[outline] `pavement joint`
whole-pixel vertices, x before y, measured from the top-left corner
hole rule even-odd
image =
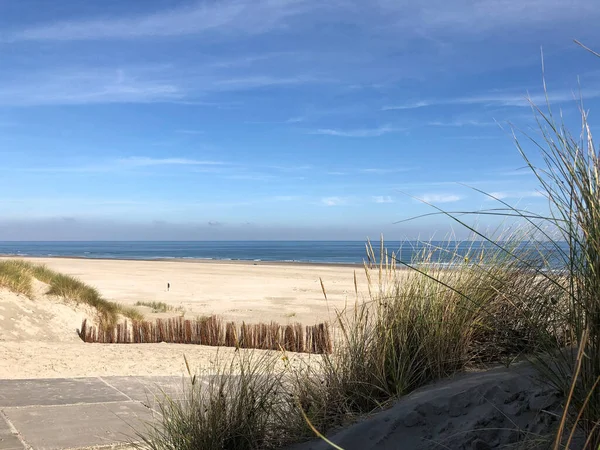
[[[137,401],[133,399],[129,396],[129,395],[124,392],[123,392],[111,384],[102,377],[98,377],[99,381],[100,380],[109,387],[113,389],[121,394],[127,398],[131,401]]]
[[[118,449],[132,442],[124,436],[135,436],[135,430],[143,430],[145,425],[159,417],[157,392],[176,393],[179,379],[171,377],[91,377],[89,378],[65,379],[0,380],[0,450],[49,450]],[[180,398],[177,393],[174,398]],[[149,400],[144,400],[146,394]]]
[[[0,409],[0,416],[6,423],[12,435],[14,435],[23,446],[26,450],[32,448],[25,440],[22,435],[6,415],[3,409]]]
[[[3,410],[25,410],[33,408],[39,409],[58,408],[64,408],[74,406],[94,405],[117,404],[126,404],[130,403],[137,404],[141,404],[141,402],[136,400],[112,400],[92,402],[77,402],[65,404],[49,405],[34,405],[12,406],[6,406],[0,407]]]

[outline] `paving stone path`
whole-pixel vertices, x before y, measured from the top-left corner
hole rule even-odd
[[[123,445],[134,439],[137,430],[141,430],[156,414],[156,396],[163,392],[176,397],[181,393],[184,381],[181,377],[96,377],[88,378],[9,380],[0,380],[0,450],[15,450],[32,449],[39,450],[97,448]]]

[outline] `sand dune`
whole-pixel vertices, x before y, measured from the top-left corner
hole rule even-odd
[[[92,308],[63,301],[57,298],[45,295],[48,286],[41,282],[34,280],[34,297],[30,298],[0,288],[0,341],[32,341],[55,342],[76,342],[80,340],[76,333],[76,329],[84,318],[95,316]]]

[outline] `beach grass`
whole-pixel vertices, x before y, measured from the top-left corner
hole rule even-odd
[[[365,302],[357,298],[355,305],[337,313],[337,344],[332,355],[324,355],[321,365],[309,368],[309,376],[297,377],[296,392],[303,410],[313,426],[322,432],[351,421],[358,416],[376,411],[418,388],[476,365],[481,366],[535,352],[540,344],[540,321],[544,315],[542,296],[550,298],[551,294],[542,290],[533,272],[523,271],[500,251],[492,251],[485,256],[487,264],[472,264],[450,244],[445,247],[428,247],[413,260],[415,270],[405,270],[385,248],[382,240],[378,256],[369,242],[367,249],[370,263],[365,268],[369,285],[370,298]],[[517,298],[534,298],[538,305],[526,320],[513,312]],[[433,264],[433,254],[441,250],[449,254],[451,270]]]
[[[163,393],[158,399],[159,413],[157,420],[146,424],[146,429],[139,433],[133,446],[140,449],[161,450],[227,449],[234,450],[276,449],[298,440],[297,426],[307,428],[298,418],[297,409],[294,403],[294,396],[288,393],[285,378],[285,372],[275,367],[282,362],[278,353],[256,353],[241,351],[236,353],[232,360],[204,383],[188,367],[189,377],[178,398]]]
[[[521,209],[485,192],[474,190],[498,202],[499,206],[489,210],[451,212],[432,205],[433,213],[445,216],[471,233],[471,238],[487,244],[484,251],[475,246],[466,255],[450,245],[439,247],[425,243],[425,249],[411,261],[401,261],[381,245],[378,256],[369,243],[366,272],[369,280],[370,298],[365,301],[357,297],[355,305],[337,312],[337,343],[332,355],[324,355],[317,365],[291,371],[280,389],[264,390],[271,395],[281,391],[295,400],[296,409],[288,410],[289,403],[274,403],[273,398],[265,399],[271,411],[253,410],[254,414],[262,415],[259,424],[272,423],[270,431],[260,426],[261,436],[285,433],[275,421],[266,420],[274,409],[288,411],[289,435],[298,440],[316,432],[321,433],[354,420],[357,416],[379,410],[409,392],[434,380],[446,377],[471,365],[507,363],[523,356],[537,365],[544,381],[559,389],[565,397],[564,410],[553,445],[553,449],[570,448],[574,436],[583,434],[584,449],[598,449],[600,444],[600,260],[600,154],[593,141],[586,111],[581,107],[581,131],[574,136],[562,120],[554,115],[548,102],[547,111],[532,105],[539,127],[539,136],[525,136],[542,158],[533,158],[530,149],[515,138],[516,145],[530,171],[537,177],[540,192],[548,199],[550,213],[543,215]],[[180,404],[164,403],[163,426],[176,427],[191,418],[202,402]],[[232,408],[236,399],[220,395],[220,404],[205,393],[208,404],[220,405],[210,412],[211,429],[229,429],[233,422],[223,412]],[[479,217],[489,215],[504,217],[511,232],[482,231],[470,224],[470,214]],[[146,442],[158,449],[173,437],[154,433]],[[442,268],[434,263],[433,252],[446,252],[451,268]],[[246,371],[248,378],[240,385],[251,385],[262,379],[260,372]],[[216,439],[196,448],[221,448],[223,441]],[[241,428],[250,441],[257,442],[252,431]],[[206,417],[194,419],[205,427]]]
[[[496,334],[502,335],[517,324],[536,345],[525,349],[539,369],[543,379],[563,393],[566,399],[564,412],[553,448],[568,448],[577,432],[585,434],[585,449],[597,449],[600,445],[600,320],[600,153],[593,140],[587,113],[581,105],[581,130],[573,135],[560,117],[554,114],[548,101],[545,110],[532,104],[539,131],[537,135],[525,135],[525,139],[515,137],[515,142],[529,169],[537,179],[541,194],[549,200],[549,214],[539,214],[519,208],[491,195],[500,205],[492,210],[454,213],[434,207],[437,211],[471,232],[473,237],[493,246],[515,269],[513,278],[509,277],[495,287],[499,296],[506,298],[511,309],[507,320],[503,314],[497,316]],[[466,217],[470,214],[503,216],[507,220],[517,220],[521,227],[519,234],[507,240],[469,226]],[[534,248],[535,258],[529,258],[513,246],[524,241]],[[542,165],[535,164],[524,141],[533,146],[541,156]],[[474,291],[453,283],[453,289],[466,298],[472,298]],[[435,281],[441,284],[447,283],[442,277],[435,276]],[[412,269],[420,272],[419,265],[405,264]],[[497,347],[496,340],[485,343]],[[488,262],[481,267],[490,267]]]
[[[541,138],[532,140],[542,153],[546,165],[538,168],[528,159],[524,150],[517,140],[517,145],[550,201],[551,215],[541,220],[554,231],[551,242],[566,241],[569,247],[559,254],[565,263],[565,275],[550,275],[551,281],[561,286],[565,306],[561,312],[562,323],[570,345],[579,348],[579,352],[556,351],[563,347],[564,342],[550,342],[549,352],[554,350],[555,358],[550,361],[546,358],[540,358],[538,363],[547,379],[567,395],[567,408],[554,447],[559,448],[564,437],[566,422],[568,418],[587,435],[589,449],[600,447],[600,306],[600,151],[594,144],[587,113],[581,105],[581,132],[575,135],[571,133],[560,117],[555,116],[549,105],[547,110],[536,109]],[[572,440],[573,432],[569,432],[567,441]]]
[[[0,261],[0,286],[8,289],[13,292],[27,296],[32,296],[32,280],[28,273],[23,270],[23,266],[19,260],[6,260],[4,261]]]
[[[451,248],[445,249],[453,254],[454,268],[446,269],[429,264],[416,270],[403,270],[385,249],[382,241],[380,255],[368,244],[370,264],[365,267],[370,293],[368,300],[357,297],[354,305],[337,312],[336,343],[333,353],[321,355],[309,364],[279,372],[273,372],[273,361],[262,355],[236,354],[232,363],[211,380],[209,388],[194,385],[192,374],[183,401],[166,396],[160,400],[160,421],[142,433],[142,443],[153,449],[194,448],[272,448],[314,437],[314,430],[323,433],[352,422],[362,415],[379,411],[415,389],[463,370],[470,365],[497,362],[503,358],[533,353],[538,346],[537,320],[510,321],[506,312],[513,306],[504,293],[517,292],[524,298],[541,288],[535,283],[535,273],[520,271],[501,253],[486,256],[491,265],[473,265]],[[224,447],[236,422],[227,411],[240,410],[260,424],[249,430],[240,426],[238,433],[244,433],[244,440]],[[432,263],[433,248],[418,256],[418,261]],[[252,386],[253,401],[247,403],[247,386]],[[278,356],[286,361],[288,355],[282,350]],[[215,392],[221,393],[216,401]]]
[[[134,306],[142,306],[151,308],[153,313],[164,313],[175,310],[176,308],[164,302],[152,301],[138,301]]]
[[[117,323],[119,314],[134,320],[141,320],[144,316],[135,308],[122,305],[104,299],[96,288],[89,286],[73,276],[63,274],[52,270],[45,266],[22,260],[6,260],[0,262],[0,285],[14,291],[31,297],[33,278],[45,283],[49,286],[46,294],[58,296],[67,300],[88,305],[96,309],[100,322],[108,325]]]

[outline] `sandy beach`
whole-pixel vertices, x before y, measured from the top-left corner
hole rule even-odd
[[[186,315],[192,316],[216,314],[230,320],[253,322],[268,321],[312,323],[324,320],[333,314],[333,308],[343,307],[346,300],[355,301],[355,291],[353,277],[356,270],[361,296],[367,293],[366,278],[362,267],[308,264],[303,264],[202,261],[147,261],[52,258],[29,258],[28,261],[45,265],[59,272],[75,276],[88,284],[97,288],[106,299],[132,306],[137,302],[163,302],[185,311]],[[322,279],[326,289],[328,301],[324,298],[319,279]],[[170,282],[170,291],[166,290]]]
[[[28,258],[31,262],[43,264],[57,271],[74,276],[97,288],[106,299],[128,305],[138,302],[164,302],[180,310],[166,314],[184,314],[189,318],[216,314],[228,320],[255,322],[277,321],[281,323],[299,322],[306,325],[334,319],[336,309],[355,302],[354,274],[356,270],[360,299],[367,294],[366,277],[361,267],[326,265],[201,261],[136,261],[57,258]],[[218,354],[225,361],[234,349],[170,344],[114,345],[84,344],[75,333],[83,318],[91,313],[87,309],[44,296],[44,286],[39,285],[33,300],[0,289],[0,320],[2,324],[0,336],[0,378],[31,378],[112,375],[179,375],[185,373],[184,353],[194,368],[211,368]],[[154,313],[148,308],[141,308],[148,317],[161,317],[164,313]],[[322,279],[327,293],[326,301],[319,280]],[[300,355],[297,359],[307,359],[308,355]]]

